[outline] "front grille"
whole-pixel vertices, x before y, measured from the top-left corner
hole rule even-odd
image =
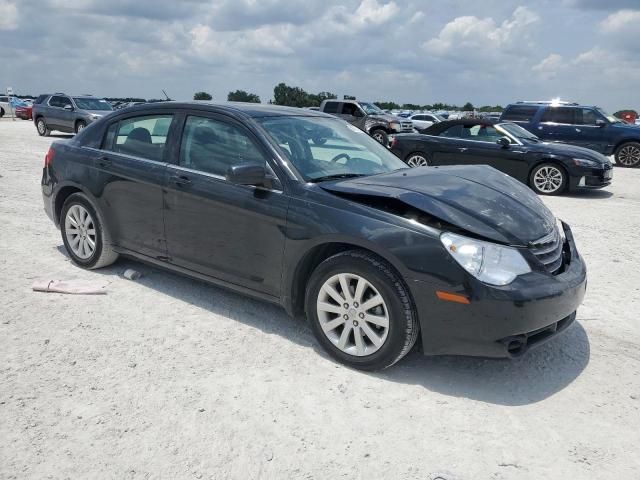
[[[412,122],[402,122],[401,125],[402,130],[405,131],[410,131],[413,129],[413,125]]]
[[[548,272],[555,274],[559,273],[563,264],[563,238],[560,234],[558,227],[554,227],[554,230],[549,234],[535,241],[530,243],[530,250],[546,268]]]

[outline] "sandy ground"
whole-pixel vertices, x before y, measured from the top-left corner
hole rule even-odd
[[[60,235],[43,212],[39,185],[44,154],[53,138],[38,138],[32,122],[0,120],[0,478],[192,478],[428,479],[443,471],[445,479],[640,479],[640,319],[640,170],[615,169],[614,185],[608,190],[545,200],[559,217],[571,224],[589,268],[589,289],[577,323],[561,337],[516,361],[424,357],[414,351],[398,365],[382,373],[368,374],[350,370],[331,361],[315,344],[310,330],[276,307],[125,259],[97,273],[75,268],[65,256]],[[31,292],[32,281],[43,278],[107,280],[106,296],[69,296]],[[135,283],[120,276],[128,266],[140,270],[145,276]]]

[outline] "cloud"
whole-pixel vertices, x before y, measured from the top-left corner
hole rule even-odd
[[[606,34],[629,35],[632,39],[638,32],[638,27],[640,24],[640,10],[632,10],[624,9],[610,15],[600,23],[600,30]]]
[[[18,16],[18,10],[16,5],[13,1],[7,0],[0,0],[0,30],[14,30],[17,28]]]

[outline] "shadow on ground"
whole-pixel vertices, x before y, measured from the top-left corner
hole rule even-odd
[[[571,198],[588,200],[599,199],[605,199],[613,197],[613,193],[607,190],[583,190],[581,191],[576,191],[563,195],[566,197]]]
[[[426,357],[416,348],[396,365],[382,372],[372,373],[362,373],[388,382],[418,385],[432,391],[451,396],[467,398],[494,404],[515,406],[536,403],[557,393],[573,382],[587,366],[590,358],[590,348],[587,334],[580,323],[576,323],[560,336],[532,350],[520,359],[487,359],[467,357]],[[309,355],[328,356],[318,345],[304,320],[290,318],[279,306],[252,299],[236,293],[129,259],[122,259],[112,266],[95,272],[109,276],[118,276],[128,267],[142,272],[143,276],[137,283],[180,301],[238,321],[269,334],[277,334],[288,340],[310,348]],[[67,255],[63,245],[57,248],[62,254]]]

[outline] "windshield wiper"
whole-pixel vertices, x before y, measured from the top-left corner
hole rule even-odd
[[[366,174],[348,173],[342,173],[340,174],[335,174],[327,175],[310,179],[310,182],[314,183],[332,180],[351,178],[366,176]]]

